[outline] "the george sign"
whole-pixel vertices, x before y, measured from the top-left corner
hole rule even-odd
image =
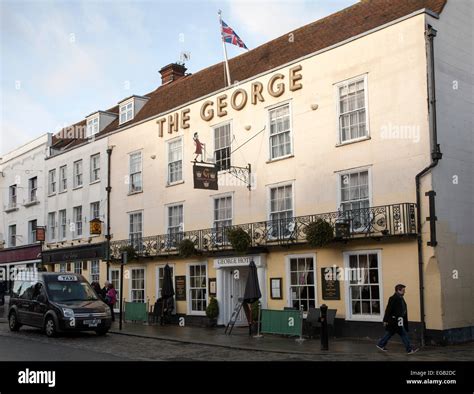
[[[176,301],[186,301],[186,276],[175,276],[175,295]]]
[[[243,256],[229,257],[225,257],[214,259],[214,266],[216,269],[221,268],[237,266],[248,266],[251,260],[253,260],[256,266],[260,267],[265,265],[264,261],[262,261],[261,256]]]
[[[217,170],[215,166],[193,165],[193,169],[194,187],[195,189],[218,190],[218,181]]]
[[[330,274],[327,278],[326,274],[327,268],[323,267],[321,271],[322,296],[323,300],[340,300],[340,283],[336,276]]]
[[[102,226],[102,221],[96,217],[89,222],[90,228],[90,234],[93,235],[99,235],[101,234]]]

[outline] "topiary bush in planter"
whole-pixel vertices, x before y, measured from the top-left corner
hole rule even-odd
[[[248,250],[251,245],[251,237],[246,231],[239,227],[234,227],[236,228],[231,228],[227,229],[227,235],[228,239],[232,246],[235,251],[239,253],[244,253]]]
[[[178,244],[179,255],[183,257],[188,257],[193,255],[196,254],[196,249],[194,243],[194,242],[189,239],[184,239]]]
[[[217,324],[217,318],[219,314],[219,307],[216,298],[212,297],[211,298],[208,305],[206,309],[206,315],[209,319],[209,326],[214,328]]]
[[[320,247],[324,246],[330,242],[334,239],[334,229],[332,225],[328,222],[324,220],[320,219],[315,219],[317,220],[309,224],[306,229],[306,238],[311,247]]]

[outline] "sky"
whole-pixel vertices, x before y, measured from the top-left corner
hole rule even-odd
[[[31,0],[0,0],[0,156],[47,132],[53,132],[79,121],[97,110],[106,110],[132,94],[143,95],[156,89],[161,83],[159,68],[180,60],[181,52],[190,52],[190,59],[186,63],[189,72],[193,73],[223,60],[223,54],[217,10],[222,10],[223,20],[234,29],[250,50],[292,30],[354,4],[358,0],[278,0],[266,1],[232,0],[228,1],[206,0],[169,1],[161,0],[65,0],[59,1]],[[229,59],[240,54],[245,50],[226,43]]]

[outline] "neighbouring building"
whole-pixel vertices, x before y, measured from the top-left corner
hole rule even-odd
[[[0,160],[0,186],[2,199],[0,221],[0,280],[7,282],[8,288],[13,268],[30,268],[37,267],[41,262],[41,245],[36,236],[37,227],[43,227],[45,207],[44,194],[44,161],[51,142],[51,134],[46,134],[4,155]]]

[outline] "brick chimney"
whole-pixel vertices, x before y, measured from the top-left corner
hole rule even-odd
[[[182,64],[174,63],[172,63],[165,66],[161,69],[159,71],[161,75],[162,79],[162,85],[175,81],[185,76],[186,67]]]

